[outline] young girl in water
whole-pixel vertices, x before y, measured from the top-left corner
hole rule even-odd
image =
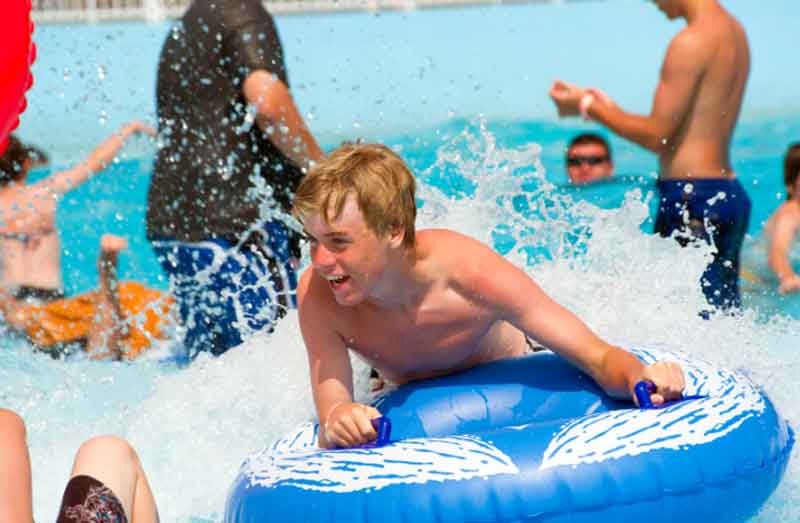
[[[790,261],[790,254],[795,238],[800,230],[800,143],[795,143],[789,147],[784,159],[784,181],[787,192],[787,200],[772,214],[765,227],[765,235],[769,243],[768,265],[777,277],[779,281],[778,291],[782,294],[800,291],[800,277],[793,267]]]

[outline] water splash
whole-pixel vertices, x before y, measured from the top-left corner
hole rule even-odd
[[[648,215],[649,187],[627,190],[621,205],[605,210],[572,191],[551,184],[539,159],[540,149],[534,144],[514,149],[504,148],[482,122],[476,122],[448,137],[420,173],[420,227],[450,227],[498,246],[507,258],[524,268],[554,298],[575,312],[601,336],[624,347],[638,346],[681,351],[732,369],[743,369],[753,381],[763,385],[780,410],[796,428],[800,413],[795,399],[800,393],[795,377],[800,369],[800,322],[783,316],[763,321],[752,311],[702,320],[696,312],[706,305],[697,283],[710,253],[707,247],[682,249],[675,243],[641,232]],[[129,437],[141,454],[165,522],[221,521],[226,492],[244,458],[313,415],[306,358],[294,311],[289,313],[272,335],[253,335],[240,347],[216,359],[202,355],[188,368],[180,369],[151,360],[111,364],[80,360],[60,362],[32,352],[24,342],[7,339],[0,350],[0,396],[4,406],[17,410],[27,419],[34,470],[36,520],[53,519],[74,453],[82,439],[105,432]],[[765,523],[796,521],[800,516],[800,465],[795,457],[781,486],[755,521]],[[357,390],[366,390],[367,370],[357,362]],[[414,147],[401,150],[413,164]]]

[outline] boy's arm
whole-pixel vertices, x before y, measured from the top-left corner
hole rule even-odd
[[[326,302],[331,299],[323,293],[328,292],[309,268],[303,275],[298,286],[298,310],[300,327],[308,355],[312,390],[320,424],[319,445],[324,448],[350,447],[369,442],[377,435],[369,421],[381,415],[375,408],[353,402],[353,388],[352,371],[348,350],[343,340],[332,328],[332,316],[328,311],[331,304]]]
[[[779,279],[779,292],[783,294],[795,291],[800,291],[800,277],[794,271],[789,259],[789,252],[799,226],[798,220],[786,215],[783,207],[776,216],[771,238],[768,259],[769,266]]]
[[[155,137],[156,131],[141,122],[135,121],[127,124],[95,148],[85,160],[72,168],[52,175],[34,185],[38,189],[45,192],[47,196],[60,196],[85,182],[96,173],[102,170],[111,163],[130,136],[142,133]]]
[[[671,141],[687,115],[705,67],[705,61],[699,58],[703,53],[702,45],[693,33],[683,33],[674,39],[670,45],[661,70],[660,79],[654,98],[651,113],[645,116],[625,112],[599,91],[579,88],[557,80],[549,92],[559,109],[559,113],[563,116],[577,115],[581,113],[580,105],[585,95],[593,93],[593,100],[586,108],[586,114],[622,137],[634,142],[649,150],[659,154],[675,146]]]
[[[544,345],[565,358],[592,377],[610,396],[635,400],[633,389],[636,383],[643,380],[652,381],[658,388],[651,398],[656,405],[679,397],[684,387],[683,372],[677,364],[661,362],[647,366],[630,353],[603,341],[572,313],[554,301],[525,273],[487,247],[479,246],[484,252],[465,255],[464,259],[473,260],[463,273],[462,287],[468,290],[472,298],[497,311],[501,317]]]

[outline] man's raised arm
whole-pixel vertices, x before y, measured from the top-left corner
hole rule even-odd
[[[576,116],[581,114],[599,122],[621,136],[659,154],[674,147],[673,139],[686,118],[697,87],[705,69],[704,51],[695,34],[685,32],[674,39],[671,43],[661,70],[660,80],[654,98],[651,113],[645,116],[625,112],[606,95],[598,90],[580,88],[558,80],[553,85],[549,94],[556,104],[561,116]]]

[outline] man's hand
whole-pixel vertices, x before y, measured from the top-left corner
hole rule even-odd
[[[800,278],[797,274],[793,274],[789,276],[781,279],[778,289],[779,294],[783,295],[800,291]]]
[[[335,405],[328,414],[324,427],[325,437],[329,447],[333,448],[337,447],[348,448],[368,443],[376,439],[377,434],[371,424],[371,420],[381,416],[380,412],[371,406],[355,403],[341,403]]]
[[[580,102],[587,90],[567,83],[560,80],[556,80],[551,87],[549,94],[551,98],[557,106],[559,116],[563,117],[570,116],[576,116],[580,115]]]
[[[651,395],[651,400],[654,405],[660,405],[666,402],[676,400],[680,398],[685,387],[685,380],[683,370],[678,363],[672,362],[659,361],[645,367],[640,377],[634,381],[637,383],[644,380],[652,382],[657,389]],[[634,394],[634,401],[638,404]]]

